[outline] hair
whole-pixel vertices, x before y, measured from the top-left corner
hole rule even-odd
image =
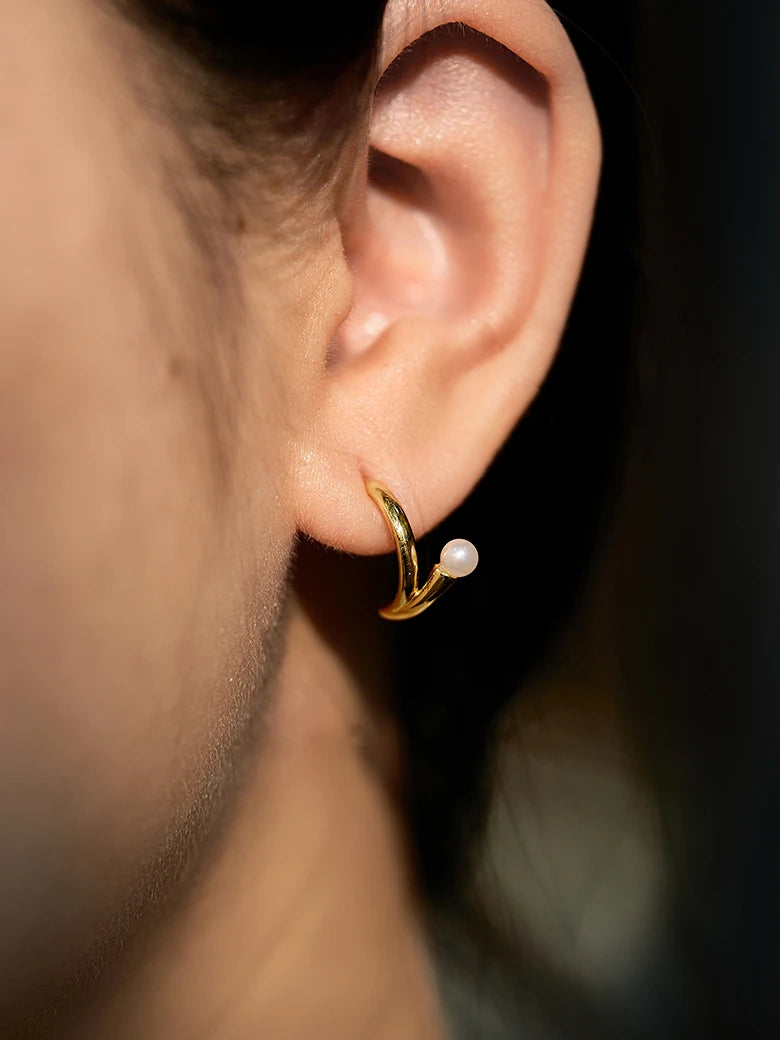
[[[268,199],[266,231],[289,239],[287,220],[301,216],[301,200],[309,200],[311,209],[324,188],[339,190],[334,182],[344,150],[364,133],[385,2],[311,6],[304,17],[294,4],[257,4],[242,0],[104,0],[143,33],[144,49],[157,48],[156,79],[163,87],[163,119],[176,128],[205,177],[222,192],[231,224],[242,221],[236,195],[244,178],[252,177],[251,207],[256,209],[258,197]],[[316,212],[304,216],[308,229],[316,228]],[[146,96],[151,108],[160,103]]]

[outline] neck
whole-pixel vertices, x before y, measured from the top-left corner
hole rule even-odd
[[[360,665],[347,664],[308,611],[298,601],[291,615],[288,646],[265,739],[219,851],[172,916],[128,966],[97,1014],[93,1009],[77,1035],[102,1040],[208,1037],[215,1040],[262,1036],[305,1038],[436,1040],[444,1037],[432,974],[417,916],[402,829],[392,794],[399,763],[390,723],[375,704],[370,709],[361,698]]]

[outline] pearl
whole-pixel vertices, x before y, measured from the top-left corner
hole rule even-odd
[[[453,539],[442,548],[440,559],[440,567],[447,575],[455,578],[464,577],[472,573],[478,564],[478,552],[472,543],[464,539]]]

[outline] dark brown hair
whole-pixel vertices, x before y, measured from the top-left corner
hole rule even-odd
[[[333,175],[344,147],[360,127],[371,97],[372,76],[385,0],[363,0],[353,3],[308,5],[304,14],[294,3],[251,3],[244,0],[108,0],[127,22],[141,30],[147,43],[159,48],[158,64],[167,87],[167,112],[192,148],[201,169],[217,183],[234,184],[239,175],[254,171],[278,203],[278,196],[301,190],[313,195]]]

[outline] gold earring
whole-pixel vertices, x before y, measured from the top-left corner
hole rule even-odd
[[[447,543],[442,550],[439,563],[434,566],[428,578],[422,586],[418,587],[418,565],[415,541],[411,526],[401,506],[388,490],[376,481],[368,480],[366,486],[368,494],[379,507],[387,523],[395,543],[399,569],[399,580],[397,593],[393,601],[379,610],[379,614],[386,619],[399,620],[413,617],[421,613],[436,601],[457,579],[473,572],[478,562],[478,553],[473,544],[463,539],[454,539]]]

